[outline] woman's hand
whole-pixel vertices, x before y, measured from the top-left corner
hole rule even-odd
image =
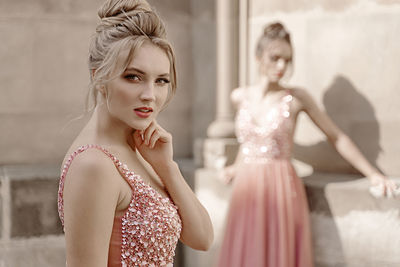
[[[159,166],[167,165],[173,161],[172,135],[165,130],[154,120],[145,130],[140,131],[136,130],[133,135],[133,139],[135,147],[144,159],[155,169]]]
[[[372,195],[377,198],[384,197],[390,198],[393,197],[400,196],[400,187],[394,181],[389,179],[383,175],[381,174],[374,174],[369,177],[371,185],[370,186],[369,190]]]
[[[219,174],[219,178],[223,183],[227,184],[231,183],[236,174],[236,165],[234,164],[229,166],[228,166],[221,170],[221,171]]]
[[[210,247],[213,239],[213,227],[208,213],[199,201],[194,193],[186,182],[180,171],[177,163],[173,161],[173,155],[172,138],[171,134],[166,131],[154,120],[145,130],[139,131],[135,131],[132,136],[132,140],[127,140],[141,155],[144,160],[150,164],[153,169],[162,181],[169,196],[173,202],[178,208],[179,214],[182,221],[182,230],[180,240],[185,244],[195,249],[206,250]]]

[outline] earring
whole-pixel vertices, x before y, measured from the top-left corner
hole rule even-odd
[[[105,97],[106,97],[106,89],[104,85],[97,85],[96,88],[100,93],[102,95]]]

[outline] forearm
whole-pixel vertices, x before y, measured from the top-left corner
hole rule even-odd
[[[162,180],[167,190],[178,209],[183,224],[181,236],[182,241],[189,246],[195,249],[203,250],[207,250],[210,246],[213,240],[213,227],[208,213],[186,182],[182,175],[176,162],[172,162],[168,164],[159,165],[154,169],[158,175]]]
[[[240,143],[236,157],[232,165],[233,165],[237,166],[243,159],[242,147],[242,146]]]
[[[367,177],[370,177],[377,174],[382,174],[376,168],[372,166],[349,137],[344,134],[340,134],[337,139],[334,145],[336,149],[343,158],[347,160],[350,164]]]

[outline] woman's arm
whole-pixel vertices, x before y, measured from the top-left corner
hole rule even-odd
[[[316,125],[324,132],[330,142],[335,147],[339,154],[364,175],[370,179],[372,183],[379,182],[386,177],[369,163],[349,137],[341,131],[325,112],[320,109],[312,97],[303,89],[294,89],[293,92],[295,97],[301,102],[302,108]]]
[[[173,159],[172,144],[172,136],[154,121],[153,121],[147,129],[142,133],[135,131],[133,138],[135,146],[141,155],[152,167],[162,181],[174,203],[178,208],[182,223],[181,241],[192,248],[200,250],[208,250],[212,243],[213,239],[213,227],[208,213],[186,182],[181,173],[177,164]]]
[[[186,182],[182,175],[176,162],[171,162],[164,164],[160,164],[154,169],[159,176],[163,177],[163,181],[173,201],[178,207],[178,211],[182,220],[182,224],[181,241],[194,249],[205,251],[209,249],[213,241],[213,227],[208,213]]]
[[[224,183],[229,184],[233,179],[236,174],[236,170],[238,165],[242,160],[243,159],[243,155],[241,149],[241,147],[239,146],[237,154],[234,161],[231,165],[227,166],[222,170],[218,176],[218,178],[222,180]],[[233,90],[232,91],[230,96],[233,106],[237,109],[241,102],[245,96],[245,89],[240,87]]]
[[[236,157],[234,161],[235,162],[228,166],[227,166],[223,169],[219,175],[219,179],[221,179],[224,183],[229,184],[234,178],[236,174],[237,168],[237,167],[243,159],[243,154],[241,148],[241,146],[239,146],[238,151]]]
[[[64,194],[64,216],[66,247],[66,254],[68,267],[107,267],[109,246],[115,212],[118,200],[119,191],[114,179],[117,171],[110,160],[101,152],[95,150],[89,150],[77,156],[70,167],[65,181]]]

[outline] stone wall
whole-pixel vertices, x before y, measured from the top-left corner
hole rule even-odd
[[[10,266],[14,267],[35,266],[49,267],[58,266],[65,266],[65,246],[61,223],[58,217],[57,206],[57,201],[58,179],[59,171],[58,166],[41,164],[42,165],[11,165],[0,167],[0,266]]]
[[[257,67],[254,61],[254,47],[264,25],[275,20],[282,21],[291,33],[294,49],[293,75],[288,84],[306,88],[340,128],[352,138],[369,160],[389,175],[396,176],[400,175],[400,166],[398,162],[400,147],[397,136],[400,131],[400,94],[398,94],[400,59],[398,45],[400,41],[400,2],[375,0],[361,1],[354,0],[350,1],[267,1],[251,0],[249,27],[250,35],[249,45],[250,71],[250,82],[257,81]],[[339,172],[350,173],[355,171],[345,162],[338,155],[326,141],[323,135],[307,117],[301,115],[296,136],[297,145],[295,156],[318,171]]]
[[[0,2],[0,33],[2,40],[0,47],[0,86],[1,90],[0,109],[0,164],[59,163],[70,144],[84,124],[87,118],[73,120],[83,114],[89,79],[89,73],[87,69],[87,55],[90,38],[94,31],[97,21],[97,10],[103,1],[99,0],[82,1],[70,0],[60,2],[43,0],[33,1],[15,1],[8,0]],[[149,0],[165,20],[169,37],[174,46],[177,56],[178,89],[175,97],[167,108],[160,116],[159,120],[174,136],[175,157],[192,157],[192,137],[204,137],[207,124],[213,119],[214,109],[215,62],[214,57],[215,50],[214,8],[214,1],[201,1],[165,0],[161,1]]]

